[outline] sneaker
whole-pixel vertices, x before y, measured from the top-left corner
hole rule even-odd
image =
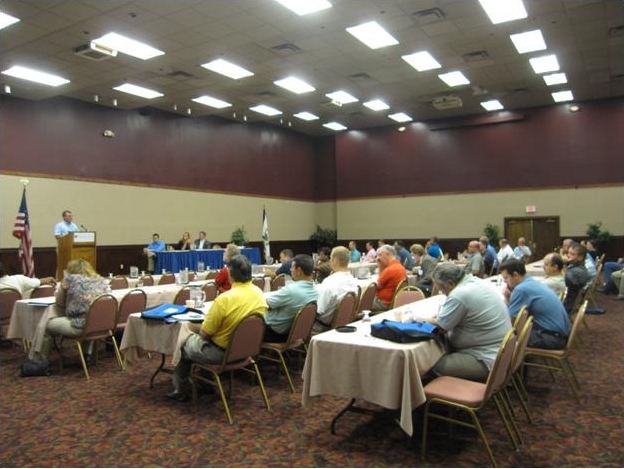
[[[620,294],[617,295],[617,296],[613,298],[613,300],[622,301],[624,300],[624,295]]]
[[[167,394],[166,395],[167,398],[174,400],[178,402],[186,402],[190,399],[189,398],[188,394],[182,392],[174,391]]]

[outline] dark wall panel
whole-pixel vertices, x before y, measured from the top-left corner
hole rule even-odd
[[[582,104],[580,112],[570,113],[565,105],[522,111],[524,119],[500,124],[430,130],[434,126],[439,127],[440,123],[423,124],[414,122],[403,134],[394,127],[348,132],[336,136],[336,180],[340,182],[336,191],[337,198],[447,192],[500,190],[520,188],[619,183],[624,182],[624,98]]]
[[[333,181],[334,153],[333,146],[304,135],[264,124],[244,124],[211,117],[187,118],[156,110],[127,111],[107,108],[64,98],[34,102],[3,96],[0,114],[1,164],[2,171],[163,186],[181,187],[199,190],[292,198],[303,200],[333,199]],[[104,138],[101,133],[106,129],[114,130],[116,138]],[[330,173],[319,168],[331,168]]]

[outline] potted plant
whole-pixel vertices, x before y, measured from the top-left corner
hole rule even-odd
[[[486,223],[485,227],[483,230],[484,235],[489,239],[489,244],[496,248],[498,246],[498,242],[500,238],[500,229],[498,226],[490,224],[491,223]]]
[[[231,243],[241,247],[245,247],[248,242],[247,236],[243,225],[235,228],[231,235]]]
[[[604,253],[610,240],[611,236],[610,232],[606,230],[601,230],[602,224],[603,222],[599,221],[595,223],[589,223],[586,233],[589,239],[592,243],[596,249],[598,253]]]
[[[332,247],[335,245],[337,238],[337,232],[338,231],[326,228],[322,228],[318,224],[316,230],[309,238],[312,243],[315,253],[321,247]]]

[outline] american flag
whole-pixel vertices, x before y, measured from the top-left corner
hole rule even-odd
[[[20,239],[19,253],[19,257],[21,261],[23,274],[30,277],[34,277],[34,267],[32,241],[26,200],[26,188],[24,188],[20,206],[18,212],[15,223],[13,232],[13,236]]]

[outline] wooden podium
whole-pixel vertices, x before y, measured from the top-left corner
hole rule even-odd
[[[80,232],[71,232],[64,236],[58,239],[57,250],[57,279],[61,280],[63,277],[63,273],[67,265],[71,260],[78,259],[83,259],[89,262],[93,268],[97,271],[96,260],[96,232],[78,231]]]

